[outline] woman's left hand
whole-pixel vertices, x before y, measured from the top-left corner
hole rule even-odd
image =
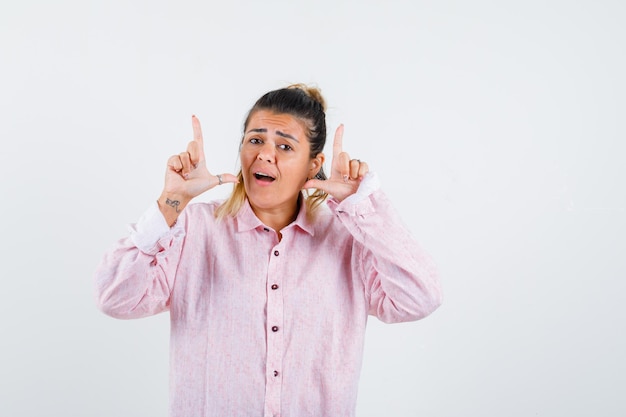
[[[311,179],[304,184],[303,188],[316,188],[324,191],[339,201],[343,200],[356,192],[363,178],[369,170],[368,164],[357,159],[350,159],[348,153],[343,151],[342,141],[344,126],[340,125],[336,131],[333,144],[333,154],[331,166],[331,171],[329,179],[325,180]]]

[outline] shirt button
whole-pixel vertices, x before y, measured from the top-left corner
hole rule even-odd
[[[277,284],[273,284],[271,287],[272,290],[274,290],[278,289],[278,285]]]
[[[263,230],[266,232],[269,232],[270,229],[266,227],[265,226]]]
[[[273,373],[274,377],[277,377],[279,373],[277,373],[279,372],[275,370]]]
[[[275,250],[274,253],[275,256],[279,256],[279,251],[277,250]]]
[[[279,328],[277,327],[279,326],[274,326],[270,329],[274,332],[277,332]]]

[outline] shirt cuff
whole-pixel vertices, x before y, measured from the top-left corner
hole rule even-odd
[[[327,203],[332,210],[338,213],[346,213],[350,215],[364,216],[376,212],[370,196],[380,189],[380,182],[377,175],[370,171],[362,180],[356,193],[349,196],[340,202],[331,197]]]
[[[380,182],[378,176],[375,172],[368,172],[364,177],[359,186],[357,192],[349,196],[343,201],[348,205],[355,205],[359,203],[364,200],[380,188]]]
[[[138,249],[145,253],[151,253],[161,238],[169,234],[171,229],[167,224],[163,215],[158,208],[158,204],[155,200],[141,216],[136,224],[130,226],[130,238]]]

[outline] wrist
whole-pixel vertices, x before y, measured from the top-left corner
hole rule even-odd
[[[173,193],[168,193],[164,191],[158,199],[157,201],[159,209],[164,216],[167,223],[170,227],[174,225],[180,214],[189,202],[191,200],[187,197],[178,195]]]

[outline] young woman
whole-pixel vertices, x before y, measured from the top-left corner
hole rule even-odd
[[[366,163],[349,157],[342,147],[343,126],[336,130],[329,178],[323,170],[326,133],[325,104],[319,90],[299,84],[266,93],[253,106],[246,119],[240,147],[241,171],[237,174],[212,175],[205,165],[204,144],[199,119],[192,117],[194,138],[187,150],[168,159],[164,189],[159,199],[143,214],[128,237],[118,242],[103,258],[94,276],[98,307],[107,314],[120,319],[138,318],[169,311],[171,322],[170,416],[177,417],[271,416],[294,417],[354,417],[367,318],[370,314],[387,323],[418,320],[432,313],[442,302],[435,266],[402,224]],[[223,183],[234,183],[233,192],[225,201],[189,204],[194,197]]]

